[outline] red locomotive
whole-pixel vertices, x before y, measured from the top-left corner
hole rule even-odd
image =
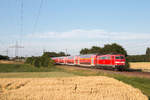
[[[107,68],[107,69],[109,68],[114,69],[121,70],[125,68],[125,64],[126,60],[125,61],[125,56],[120,54],[113,54],[101,55],[93,54],[90,54],[86,55],[73,56],[59,57],[53,57],[52,60],[55,60],[53,61],[57,64],[75,65],[84,66],[88,67],[99,68]]]

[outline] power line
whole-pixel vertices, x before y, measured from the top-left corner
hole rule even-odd
[[[7,54],[9,54],[9,50],[7,49],[4,51],[2,51],[6,53],[6,56],[10,56]]]
[[[44,0],[41,0],[39,9],[37,15],[36,20],[35,18],[35,22],[33,28],[33,34],[36,30],[37,26],[40,14],[41,14],[41,10],[43,5]]]
[[[24,24],[23,26],[23,15],[24,11],[23,13],[24,4],[23,0],[21,0],[20,11],[20,42],[22,40],[23,28]]]

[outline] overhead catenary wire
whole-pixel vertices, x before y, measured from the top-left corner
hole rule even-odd
[[[34,25],[33,26],[33,35],[36,31],[36,29],[38,24],[39,18],[41,14],[41,11],[43,6],[44,0],[41,0],[40,3],[40,4],[37,15],[35,21]]]

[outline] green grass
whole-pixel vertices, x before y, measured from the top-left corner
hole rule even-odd
[[[64,77],[75,76],[74,74],[65,72],[61,69],[59,68],[54,67],[56,66],[46,67],[42,67],[38,68],[31,65],[25,64],[0,64],[0,78],[40,78],[55,77]]]
[[[55,67],[56,66],[48,67],[42,67],[38,68],[27,64],[0,64],[0,72],[5,72],[3,73],[8,72],[51,72],[58,71],[61,70]]]

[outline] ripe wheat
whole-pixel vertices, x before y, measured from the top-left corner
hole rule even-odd
[[[17,79],[0,79],[0,99],[3,100],[148,100],[148,98],[144,95],[143,95],[141,91],[132,87],[131,86],[124,83],[115,79],[102,76],[98,76],[94,77],[90,76],[91,77],[82,77],[62,78],[37,78]]]

